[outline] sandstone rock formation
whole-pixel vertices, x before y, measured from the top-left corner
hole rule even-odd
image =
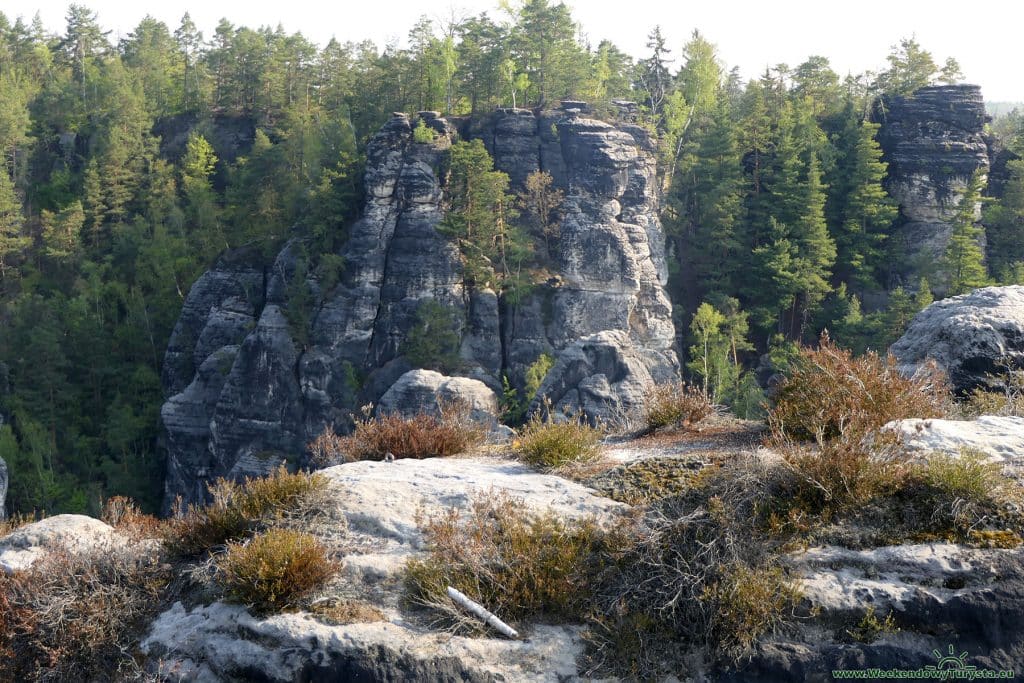
[[[106,523],[88,516],[75,514],[64,514],[50,517],[22,526],[0,540],[0,571],[8,573],[26,569],[46,555],[50,550],[61,548],[76,552],[87,552],[100,547],[114,545],[124,547],[128,540]]]
[[[577,628],[549,626],[536,628],[536,637],[528,642],[458,637],[433,633],[417,634],[398,624],[384,622],[331,626],[303,614],[284,614],[268,619],[256,619],[242,607],[220,603],[187,609],[179,602],[157,619],[141,649],[152,658],[163,660],[163,670],[173,672],[175,679],[205,683],[230,683],[256,680],[277,683],[297,681],[373,681],[459,683],[496,683],[500,681],[547,683],[578,679],[575,661],[584,648]]]
[[[899,204],[901,219],[893,238],[906,257],[905,263],[897,265],[903,278],[931,274],[931,286],[941,291],[944,285],[934,274],[934,263],[944,252],[951,233],[950,221],[969,180],[978,168],[987,173],[989,165],[989,148],[983,132],[987,117],[979,85],[962,85],[925,86],[909,96],[884,98],[877,104],[874,117],[881,125],[879,140],[889,164],[887,187]]]
[[[978,550],[947,544],[919,544],[856,550],[834,547],[813,548],[792,557],[793,566],[800,572],[806,601],[819,612],[802,637],[775,637],[759,642],[745,667],[722,675],[716,680],[737,681],[828,680],[827,673],[837,669],[920,669],[938,664],[935,652],[945,653],[951,645],[957,654],[968,653],[967,665],[995,670],[1018,669],[1024,653],[1024,557],[1020,550]],[[900,626],[899,632],[882,634],[871,642],[855,642],[848,631],[861,619],[870,605],[881,620],[892,611]]]
[[[501,392],[503,376],[522,391],[527,368],[543,353],[567,357],[541,394],[567,410],[581,409],[596,419],[635,406],[645,384],[678,377],[670,303],[663,288],[667,275],[658,206],[653,143],[642,129],[624,122],[616,125],[579,117],[574,111],[538,114],[525,110],[501,110],[482,120],[448,121],[431,111],[418,116],[438,134],[433,143],[415,143],[410,118],[397,113],[368,144],[363,216],[351,229],[342,253],[346,267],[340,284],[325,292],[313,274],[306,281],[315,299],[308,329],[297,329],[288,317],[287,288],[293,280],[300,249],[290,242],[269,268],[247,251],[228,253],[192,287],[169,346],[163,381],[168,398],[162,409],[168,455],[165,507],[180,494],[186,502],[201,500],[211,478],[263,473],[283,460],[301,457],[305,446],[329,424],[344,432],[358,406],[377,402],[411,367],[402,349],[424,301],[433,301],[454,312],[461,341],[462,374]],[[553,256],[556,275],[515,306],[488,290],[466,287],[456,246],[435,229],[445,213],[445,151],[459,137],[480,137],[517,190],[532,171],[547,170],[565,193],[558,248]],[[581,352],[595,368],[592,373],[578,362]],[[580,349],[579,340],[600,338]]]
[[[957,390],[963,392],[977,387],[998,388],[998,381],[989,377],[1006,372],[1006,368],[1024,368],[1024,286],[983,287],[971,293],[934,302],[914,317],[906,332],[891,348],[903,371],[910,374],[928,359],[933,359],[948,372],[951,381]]]
[[[493,427],[496,423],[499,412],[498,399],[495,393],[481,381],[462,377],[447,377],[435,371],[418,369],[405,373],[387,390],[376,405],[377,415],[394,414],[410,416],[422,410],[437,415],[445,405],[460,403],[469,406],[471,419]]]

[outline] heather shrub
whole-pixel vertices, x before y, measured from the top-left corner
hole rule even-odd
[[[656,502],[637,525],[629,531],[633,543],[616,563],[616,571],[604,573],[595,589],[596,603],[587,658],[589,667],[594,674],[644,680],[658,680],[693,658],[734,659],[742,656],[758,638],[784,625],[792,616],[800,600],[799,585],[786,572],[777,555],[778,542],[760,532],[756,525],[757,512],[783,474],[752,455],[707,471],[688,491]]]
[[[591,426],[579,415],[573,416],[563,422],[556,422],[543,418],[538,414],[533,416],[522,429],[515,443],[516,450],[522,459],[533,466],[548,469],[555,469],[568,464],[590,460],[597,457],[599,453],[599,444],[603,434],[601,429]]]
[[[817,348],[804,348],[779,387],[768,416],[769,425],[776,435],[803,440],[832,439],[852,429],[863,435],[895,419],[941,417],[950,411],[950,394],[944,375],[933,366],[908,378],[901,374],[892,355],[883,359],[871,352],[855,358],[850,351],[838,348],[824,333]]]
[[[347,442],[345,436],[337,434],[332,425],[328,425],[316,438],[307,445],[313,465],[319,468],[324,468],[344,463],[350,460],[345,451]]]
[[[154,516],[142,513],[135,502],[129,498],[122,496],[114,496],[105,501],[101,516],[101,520],[113,527],[123,534],[135,540],[158,538],[165,533],[164,525],[162,521]]]
[[[850,429],[830,440],[819,439],[814,445],[777,438],[773,445],[783,456],[795,475],[794,486],[786,495],[791,504],[802,506],[808,513],[817,514],[827,511],[838,511],[862,504],[877,496],[891,494],[901,485],[908,471],[906,459],[902,455],[898,435],[892,432],[864,434],[858,430]]]
[[[251,608],[257,613],[271,613],[295,606],[312,591],[325,585],[338,571],[338,564],[329,558],[324,547],[310,534],[287,529],[271,529],[255,535],[246,541],[229,543],[224,554],[218,558],[219,582],[229,597]]]
[[[55,549],[28,570],[8,575],[0,573],[0,681],[116,681],[137,678],[141,672],[131,654],[146,626],[167,605],[166,590],[172,578],[172,570],[153,552],[141,551],[136,547],[101,547],[82,553]]]
[[[428,548],[427,557],[410,561],[406,569],[406,584],[411,603],[439,609],[455,623],[468,626],[446,596],[447,587],[452,586],[504,619],[513,621],[541,616],[557,620],[579,620],[588,608],[595,574],[605,567],[626,543],[624,535],[605,532],[591,519],[567,521],[550,512],[539,514],[530,513],[519,500],[503,495],[475,498],[467,514],[454,509],[421,522]]]
[[[963,448],[957,456],[938,453],[929,454],[923,462],[915,462],[909,474],[904,496],[916,512],[918,529],[948,538],[970,542],[975,532],[991,532],[990,525],[999,524],[998,532],[1017,533],[1003,526],[1016,526],[1018,530],[1024,529],[1024,523],[1019,512],[1006,512],[1020,509],[1023,502],[1019,484],[1005,476],[1000,465],[989,461],[984,453]]]
[[[352,435],[337,438],[331,446],[335,458],[346,460],[382,460],[389,452],[396,458],[421,458],[451,456],[465,451],[483,442],[485,435],[484,427],[472,419],[470,406],[459,404],[446,404],[441,406],[438,414],[421,411],[410,418],[395,414],[372,417],[366,415],[355,423]]]
[[[265,478],[248,478],[242,483],[221,479],[210,486],[211,502],[204,506],[190,506],[183,514],[169,522],[164,541],[174,553],[186,557],[195,556],[220,546],[228,541],[241,539],[275,518],[300,512],[323,494],[327,486],[327,480],[322,475],[299,472],[291,474],[283,465]]]
[[[687,427],[698,423],[711,414],[712,404],[707,394],[699,387],[688,385],[682,381],[666,384],[656,385],[649,390],[645,396],[644,417],[646,428],[651,431],[664,427],[677,426]]]

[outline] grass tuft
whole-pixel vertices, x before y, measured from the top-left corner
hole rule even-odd
[[[564,521],[552,513],[534,514],[525,509],[521,501],[505,495],[476,498],[465,516],[454,509],[422,522],[429,554],[424,558],[410,561],[406,569],[406,584],[412,604],[437,608],[455,625],[468,625],[446,596],[446,588],[451,585],[505,620],[514,621],[539,617],[561,621],[580,621],[590,605],[595,574],[609,564],[626,540],[623,536],[602,531],[594,520]]]
[[[170,520],[164,541],[173,554],[184,557],[194,557],[219,547],[230,541],[243,538],[273,519],[300,511],[311,499],[315,499],[327,489],[327,480],[323,475],[300,472],[290,474],[283,465],[265,478],[247,479],[242,484],[222,479],[210,486],[211,502],[204,506],[190,506],[180,517]]]

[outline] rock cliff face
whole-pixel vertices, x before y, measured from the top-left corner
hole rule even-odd
[[[943,254],[951,232],[950,221],[967,184],[976,170],[989,171],[989,147],[982,130],[987,119],[980,86],[966,85],[927,86],[906,97],[882,98],[876,107],[874,117],[881,125],[879,140],[889,164],[888,189],[900,206],[901,223],[894,237],[906,255],[906,262],[900,266],[902,277],[930,274],[930,265]],[[941,290],[942,283],[935,281],[932,285]]]
[[[315,298],[308,328],[297,329],[287,316],[287,291],[296,271],[298,245],[288,244],[269,269],[248,252],[228,253],[192,287],[169,345],[163,383],[169,397],[162,410],[168,450],[167,503],[180,494],[186,502],[200,500],[211,478],[263,473],[283,460],[301,457],[305,444],[329,424],[344,431],[355,407],[378,400],[412,365],[400,354],[422,301],[432,300],[458,313],[462,374],[501,391],[503,374],[521,390],[527,368],[544,352],[559,359],[539,392],[565,410],[583,409],[592,418],[606,417],[635,405],[645,385],[679,376],[670,304],[663,287],[667,277],[657,195],[654,145],[642,129],[579,117],[575,112],[536,113],[525,110],[500,110],[484,120],[448,121],[429,111],[419,117],[438,134],[433,144],[414,143],[410,118],[397,113],[372,140],[367,148],[366,205],[344,248],[345,271],[341,283],[327,292],[313,276],[306,281]],[[448,147],[459,138],[480,137],[517,190],[532,171],[547,170],[566,195],[553,277],[528,298],[513,306],[490,291],[465,286],[458,249],[435,229],[446,209],[444,164]]]

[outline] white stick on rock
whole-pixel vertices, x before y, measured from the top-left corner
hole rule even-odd
[[[519,635],[517,631],[512,628],[496,616],[481,605],[472,600],[455,588],[448,586],[447,591],[448,596],[459,606],[466,610],[503,635],[511,639],[517,639]]]

